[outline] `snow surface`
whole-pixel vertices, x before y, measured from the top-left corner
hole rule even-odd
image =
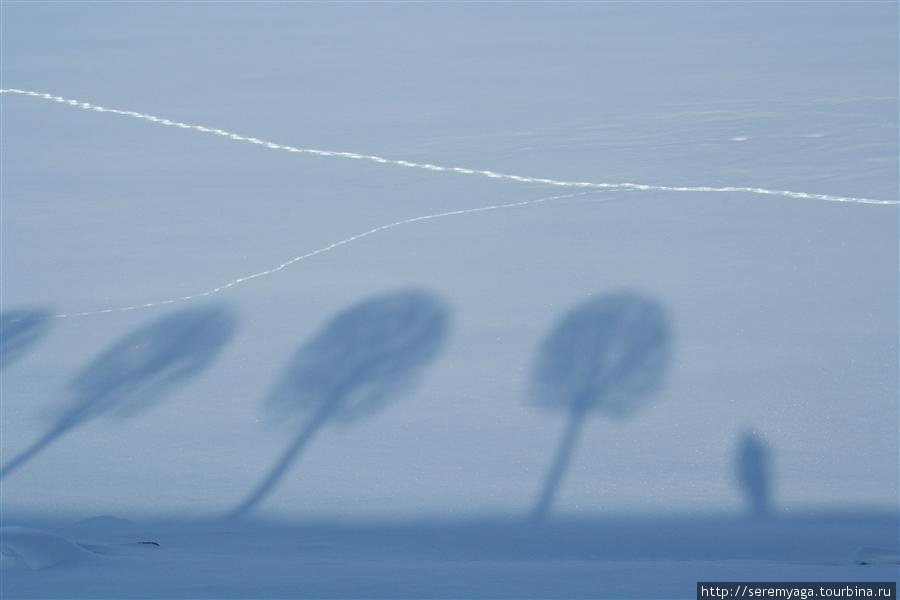
[[[896,581],[897,564],[860,564],[855,559],[858,542],[888,545],[896,544],[896,515],[835,515],[785,518],[767,523],[721,516],[636,518],[625,514],[590,520],[565,520],[539,527],[503,519],[436,521],[276,523],[254,522],[239,524],[180,522],[138,524],[129,528],[43,523],[80,542],[93,554],[90,562],[62,564],[53,569],[3,571],[4,598],[125,597],[180,598],[361,598],[574,598],[601,597],[694,598],[696,581]]]
[[[696,580],[897,580],[900,485],[897,206],[843,204],[754,194],[616,190],[559,198],[583,190],[291,153],[18,95],[2,95],[2,303],[0,449],[4,597],[693,597]],[[898,201],[898,8],[895,3],[539,4],[2,4],[2,87],[35,90],[293,145],[567,181],[632,182],[668,186],[751,187]],[[52,318],[193,295],[381,226],[424,216],[508,204],[517,206],[405,222],[200,299],[119,313]],[[80,560],[32,570],[23,547],[53,559],[57,548],[75,548]]]
[[[80,562],[90,555],[85,550],[69,540],[45,531],[15,526],[0,527],[0,552],[3,570],[29,569],[34,570],[44,569],[63,564]]]

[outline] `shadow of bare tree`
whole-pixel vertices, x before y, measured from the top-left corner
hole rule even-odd
[[[266,406],[279,420],[290,420],[304,416],[298,435],[256,488],[225,517],[238,518],[247,514],[263,501],[289,469],[322,426],[335,419],[349,421],[380,408],[389,399],[397,397],[413,387],[422,368],[436,357],[446,335],[450,315],[442,303],[430,294],[415,289],[381,295],[352,306],[329,322],[315,337],[300,348],[291,360],[284,374],[267,399]]]
[[[556,454],[531,514],[532,521],[539,522],[546,520],[569,463],[586,416],[593,411],[604,413],[613,418],[626,418],[659,389],[669,360],[670,348],[670,333],[665,314],[656,303],[634,293],[622,292],[593,299],[577,307],[563,317],[542,344],[534,369],[532,400],[538,405],[551,410],[562,410],[568,412],[568,420]]]
[[[60,437],[90,419],[106,414],[122,417],[132,416],[161,400],[177,384],[185,382],[209,366],[237,327],[231,312],[221,307],[187,308],[159,319],[126,336],[91,362],[71,383],[72,400],[60,412],[54,425],[32,445],[5,464],[0,471],[0,478],[5,477],[21,467]]]
[[[22,358],[31,348],[48,330],[51,316],[49,311],[42,309],[17,309],[3,312],[0,316],[0,369],[5,368]]]

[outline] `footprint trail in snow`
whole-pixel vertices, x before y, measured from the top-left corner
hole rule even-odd
[[[673,186],[632,183],[578,182],[509,174],[487,170],[445,166],[392,159],[373,155],[308,148],[280,144],[219,129],[167,119],[140,112],[110,108],[83,101],[41,92],[12,88],[0,89],[0,94],[16,94],[55,102],[94,112],[114,114],[143,120],[167,126],[221,136],[234,140],[263,146],[274,150],[368,161],[384,164],[440,172],[451,172],[499,179],[566,187],[592,188],[597,189],[705,193],[746,193],[781,196],[791,198],[836,202],[889,205],[900,204],[900,200],[885,200],[769,189],[757,187],[730,186],[722,187],[700,186]]]
[[[541,198],[530,200],[450,211],[414,217],[379,226],[329,244],[294,257],[274,267],[237,278],[211,289],[193,294],[140,304],[80,312],[53,314],[54,318],[82,317],[119,312],[123,312],[155,307],[194,300],[214,295],[240,284],[276,273],[298,262],[335,249],[378,233],[404,225],[429,220],[453,216],[536,205],[551,201],[603,193],[599,191],[589,191]]]
[[[443,212],[415,217],[379,226],[292,258],[274,267],[237,278],[216,287],[198,293],[146,303],[87,311],[55,314],[55,318],[81,317],[142,309],[189,301],[217,294],[240,284],[276,273],[298,262],[383,231],[411,223],[452,216],[527,206],[604,191],[653,191],[707,193],[748,193],[810,200],[877,205],[899,205],[899,200],[885,200],[750,187],[672,186],[634,183],[577,182],[508,174],[486,170],[421,163],[350,152],[324,150],[280,144],[219,129],[176,121],[140,112],[110,108],[83,101],[41,92],[12,88],[0,89],[0,94],[13,94],[41,99],[95,112],[120,115],[168,126],[215,135],[276,150],[313,155],[369,161],[389,165],[440,172],[450,172],[498,179],[563,187],[587,188],[594,191],[554,196],[524,201]]]

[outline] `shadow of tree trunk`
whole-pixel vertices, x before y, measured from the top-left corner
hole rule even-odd
[[[71,422],[63,422],[54,427],[25,450],[21,452],[0,468],[0,479],[4,478],[17,470],[31,459],[53,443],[56,439],[67,433],[75,424]]]
[[[248,496],[233,509],[225,515],[225,520],[234,520],[242,518],[252,511],[272,490],[287,472],[301,453],[322,427],[331,417],[334,412],[335,405],[330,403],[324,406],[307,424],[300,434],[285,451],[266,476]]]
[[[558,490],[568,468],[584,421],[585,411],[581,410],[571,410],[565,428],[556,452],[555,458],[549,470],[531,515],[531,520],[534,524],[546,521],[552,508]]]

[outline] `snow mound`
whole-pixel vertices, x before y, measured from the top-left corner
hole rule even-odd
[[[75,526],[79,528],[95,530],[127,530],[136,528],[136,524],[130,520],[108,515],[102,515],[89,518],[78,521]]]
[[[69,563],[82,560],[90,556],[89,552],[80,546],[64,538],[45,531],[15,526],[0,527],[0,566],[3,570],[10,569],[29,569],[33,570],[44,569],[64,563]]]
[[[900,565],[900,556],[897,552],[885,549],[868,547],[858,549],[854,554],[854,563],[862,565]]]

